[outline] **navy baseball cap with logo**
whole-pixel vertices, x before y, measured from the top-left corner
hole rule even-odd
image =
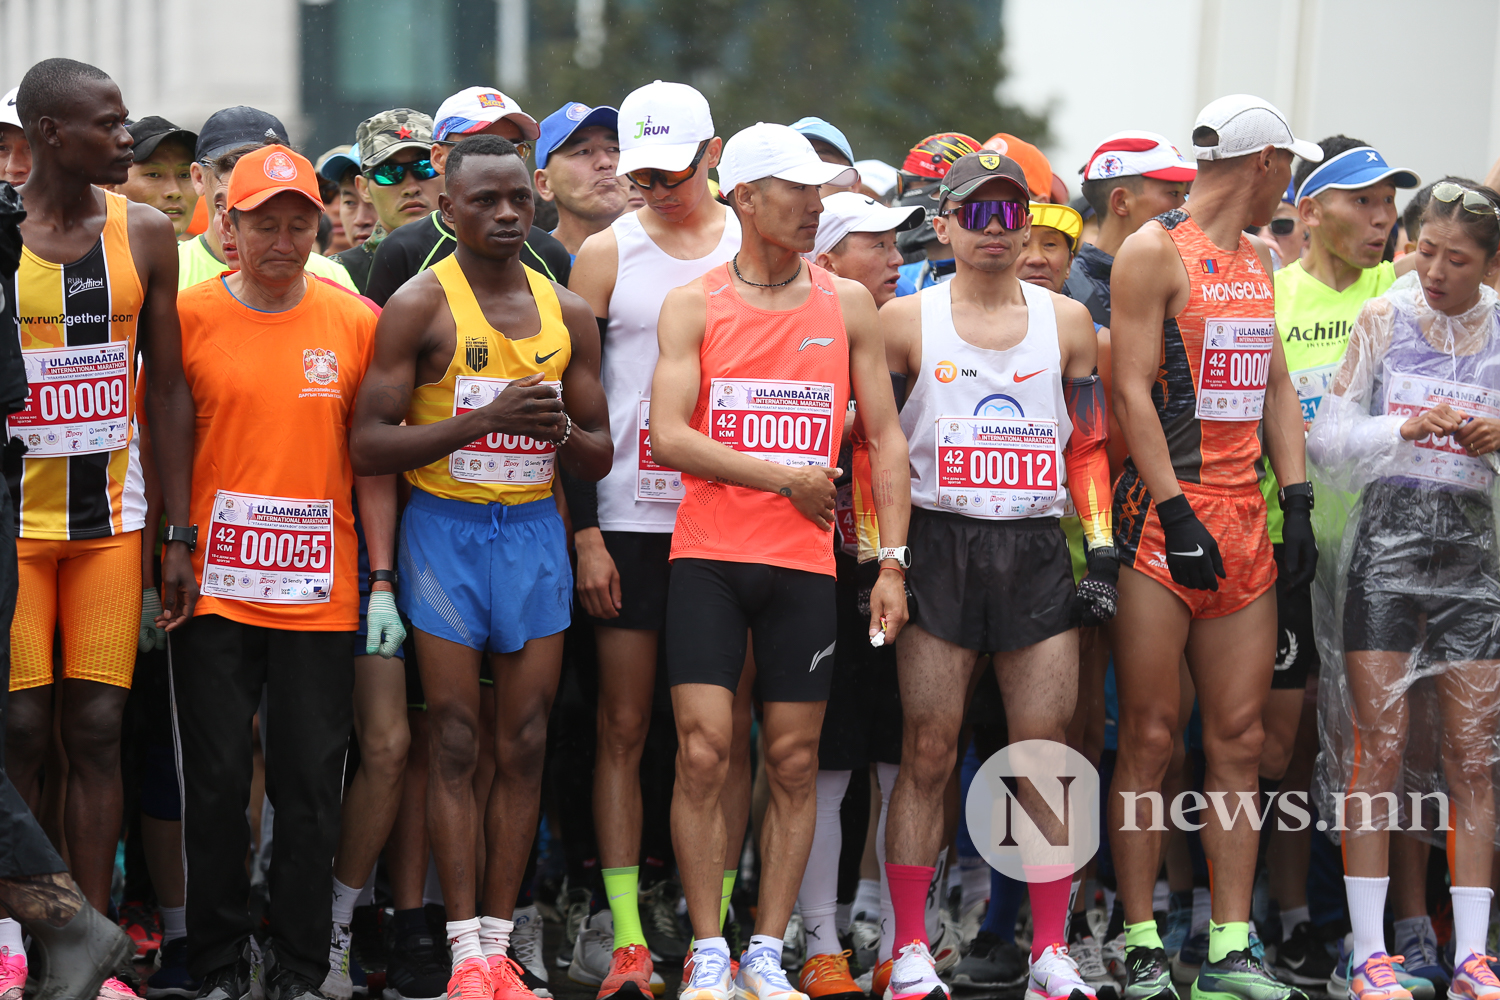
[[[592,126],[601,126],[618,133],[618,112],[616,108],[605,106],[591,107],[578,102],[571,102],[564,105],[541,122],[539,139],[535,148],[536,166],[543,169],[550,154],[566,142],[579,129]]]
[[[261,110],[246,106],[236,106],[218,111],[209,117],[200,130],[195,155],[198,161],[211,161],[238,146],[271,142],[291,146],[287,130],[277,117]]]

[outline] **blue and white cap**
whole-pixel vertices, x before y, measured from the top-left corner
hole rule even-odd
[[[1293,203],[1300,203],[1301,199],[1313,196],[1325,189],[1352,190],[1364,188],[1379,182],[1389,180],[1398,188],[1405,189],[1418,188],[1422,183],[1420,177],[1411,169],[1390,167],[1378,151],[1369,146],[1360,146],[1328,158],[1318,165],[1306,178],[1298,189]]]
[[[535,149],[536,166],[544,169],[549,155],[568,140],[578,129],[590,126],[601,126],[618,133],[618,110],[608,106],[591,107],[579,102],[569,102],[543,120],[540,125],[540,136]]]

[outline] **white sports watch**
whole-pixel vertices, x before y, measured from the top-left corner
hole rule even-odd
[[[878,550],[877,562],[883,562],[889,560],[894,560],[902,570],[908,569],[911,563],[911,553],[908,545],[898,547],[883,547]]]

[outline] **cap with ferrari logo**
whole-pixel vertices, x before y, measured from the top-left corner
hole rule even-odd
[[[379,113],[360,123],[356,132],[356,144],[360,151],[360,169],[368,170],[378,166],[396,153],[406,149],[430,150],[433,139],[433,121],[427,114],[408,108],[399,108]]]
[[[947,172],[940,189],[940,197],[960,201],[968,197],[983,184],[992,180],[1004,180],[1016,189],[1018,200],[1029,204],[1030,194],[1025,174],[1019,164],[1009,157],[995,152],[982,151],[965,155],[955,160]]]

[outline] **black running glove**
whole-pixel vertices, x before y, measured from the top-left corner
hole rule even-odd
[[[1101,625],[1113,618],[1117,611],[1118,601],[1117,583],[1119,574],[1119,560],[1115,548],[1108,546],[1101,546],[1087,551],[1087,573],[1078,586],[1070,609],[1073,622],[1084,627],[1093,627]]]
[[[1283,543],[1279,558],[1278,570],[1287,588],[1297,589],[1309,585],[1315,576],[1318,551],[1311,520],[1313,501],[1310,490],[1289,495],[1284,493],[1280,503],[1284,514]]]
[[[1157,513],[1165,535],[1165,555],[1172,579],[1179,585],[1190,589],[1218,591],[1217,578],[1227,578],[1217,542],[1195,515],[1185,495],[1179,495],[1156,504]]]

